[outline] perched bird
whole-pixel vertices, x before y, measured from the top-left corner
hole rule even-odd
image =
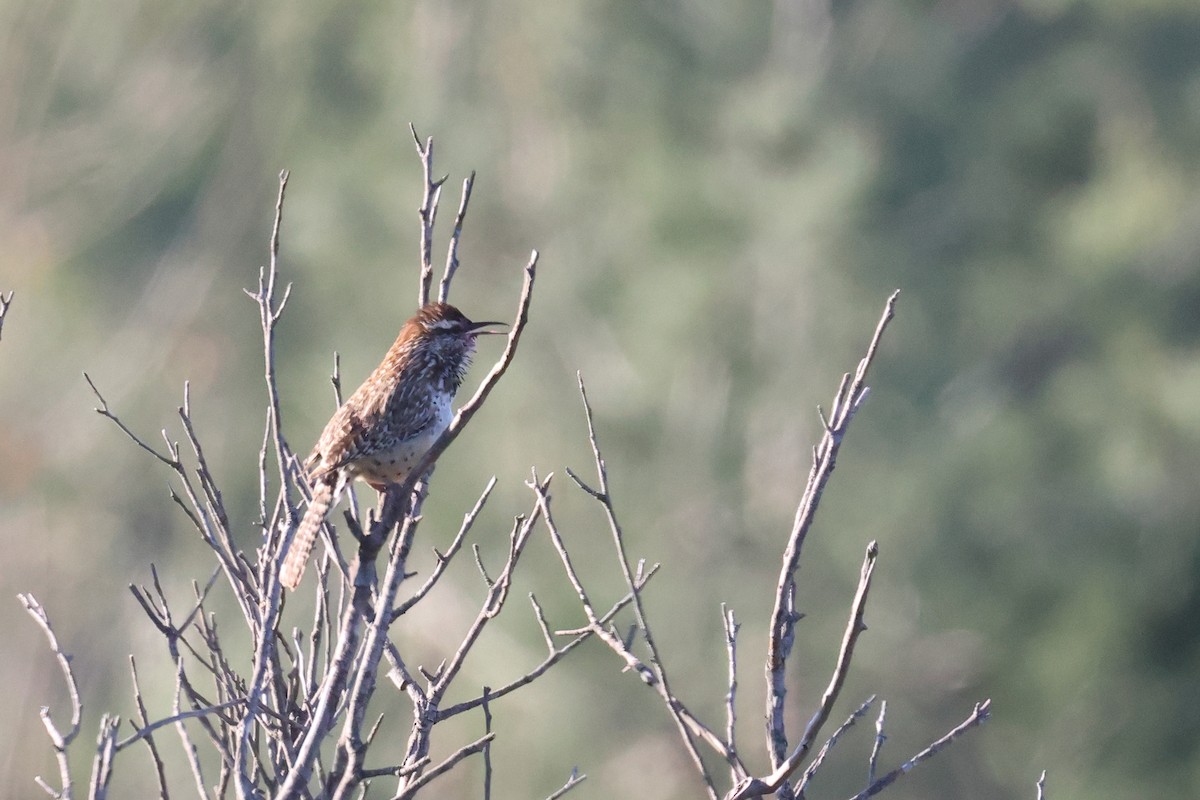
[[[437,302],[424,305],[404,326],[379,366],[331,417],[306,463],[312,483],[312,498],[280,569],[280,582],[291,590],[300,582],[318,532],[328,512],[347,482],[359,477],[381,493],[390,484],[403,482],[453,418],[451,402],[463,379],[475,349],[477,335],[503,333],[482,328],[503,323],[471,321],[452,305]]]

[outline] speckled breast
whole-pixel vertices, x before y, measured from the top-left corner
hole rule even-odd
[[[352,468],[355,476],[373,484],[401,483],[405,479],[452,420],[451,397],[443,394],[444,400],[438,404],[434,421],[418,436],[397,442],[393,447],[375,450],[354,462]]]

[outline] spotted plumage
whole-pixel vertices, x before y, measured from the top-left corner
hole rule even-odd
[[[452,419],[452,402],[469,366],[477,335],[498,332],[480,329],[495,322],[472,322],[454,307],[444,303],[427,304],[405,324],[382,362],[330,419],[306,463],[312,482],[312,499],[280,570],[280,581],[290,589],[298,585],[322,522],[347,481],[360,477],[381,492],[390,484],[404,481]]]

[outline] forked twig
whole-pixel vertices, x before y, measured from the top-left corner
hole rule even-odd
[[[650,670],[654,680],[645,682],[656,690],[664,702],[688,753],[710,797],[715,799],[719,796],[711,775],[696,745],[696,739],[703,741],[728,762],[737,774],[746,774],[736,755],[720,737],[695,717],[686,706],[672,692],[664,661],[658,648],[643,605],[637,580],[631,567],[624,543],[623,532],[616,515],[609,488],[606,466],[600,448],[582,374],[576,374],[585,415],[598,481],[597,488],[590,487],[568,468],[567,473],[581,489],[599,502],[605,513],[617,557],[626,585],[633,597],[632,606],[637,624],[650,654]],[[623,643],[613,649],[630,663],[631,654]],[[646,671],[639,670],[645,681]]]
[[[833,471],[842,440],[855,413],[867,396],[868,390],[865,380],[883,334],[894,315],[895,305],[899,292],[894,292],[888,299],[869,346],[852,379],[848,372],[842,380],[828,421],[822,412],[822,423],[825,429],[819,446],[814,449],[813,461],[806,487],[797,509],[792,529],[784,552],[770,621],[765,670],[767,682],[766,737],[773,770],[778,771],[787,759],[788,743],[784,718],[784,704],[787,691],[785,666],[798,616],[794,607],[796,574],[803,544],[814,519],[822,493]]]
[[[424,186],[421,204],[418,209],[421,233],[419,256],[420,268],[418,306],[425,306],[429,301],[433,275],[432,256],[432,240],[441,191],[447,176],[435,179],[432,172],[433,167],[434,139],[428,136],[423,143],[417,132],[414,125],[410,124],[410,130],[422,165]]]
[[[70,728],[64,733],[59,730],[52,718],[48,707],[44,706],[40,709],[40,716],[53,745],[60,774],[61,791],[52,790],[39,776],[38,781],[54,797],[70,797],[72,793],[72,781],[69,767],[68,748],[80,732],[83,707],[71,662],[71,657],[62,649],[44,608],[31,594],[19,594],[18,598],[43,632],[58,663],[66,685],[71,706]]]
[[[826,741],[804,772],[797,786],[796,793],[797,797],[803,797],[805,790],[816,773],[824,763],[826,758],[843,734],[856,723],[858,719],[865,715],[874,701],[876,696],[871,696],[858,707],[834,732]]]
[[[729,796],[729,800],[745,800],[776,792],[800,766],[830,714],[846,678],[857,639],[866,628],[863,617],[878,552],[877,544],[872,541],[867,548],[848,624],[845,630],[834,671],[817,710],[810,720],[798,745],[770,774],[760,779],[753,779],[738,788]]]
[[[990,698],[976,704],[971,715],[956,727],[905,762],[876,781],[864,791],[854,796],[851,800],[864,800],[879,793],[901,776],[909,773],[918,765],[932,757],[970,729],[980,725],[988,719],[990,714]]]
[[[2,338],[2,333],[4,321],[14,296],[14,292],[10,290],[6,296],[0,291],[0,338]]]
[[[557,800],[565,795],[572,789],[587,779],[587,774],[582,774],[578,772],[578,768],[573,768],[571,773],[566,783],[561,787],[546,798],[546,800]]]

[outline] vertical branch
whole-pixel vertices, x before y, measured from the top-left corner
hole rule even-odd
[[[238,798],[256,798],[261,796],[250,773],[252,766],[257,766],[257,755],[251,738],[262,724],[259,717],[264,711],[263,695],[267,688],[268,675],[272,674],[275,661],[275,635],[281,603],[282,587],[278,580],[272,580],[266,585],[267,593],[257,631],[252,632],[256,637],[252,676],[247,692],[247,701],[244,714],[239,723],[236,751],[238,767]]]
[[[812,745],[830,714],[848,673],[858,636],[867,629],[864,621],[865,607],[878,555],[877,543],[873,541],[868,544],[862,565],[860,579],[852,605],[851,617],[845,630],[834,671],[817,710],[810,721],[797,748],[797,752],[806,752]]]
[[[784,703],[787,690],[785,665],[797,616],[794,608],[795,582],[802,547],[815,516],[822,493],[833,471],[842,440],[854,415],[861,406],[868,392],[865,382],[868,369],[875,355],[882,336],[894,313],[898,290],[889,297],[865,356],[860,362],[852,381],[848,373],[843,379],[831,410],[832,424],[822,416],[825,431],[819,446],[814,450],[813,461],[806,487],[797,509],[793,526],[783,556],[770,623],[765,672],[767,682],[766,733],[768,749],[773,767],[777,768],[787,759],[787,739],[784,717]]]
[[[71,717],[70,728],[64,735],[54,723],[47,706],[41,708],[40,716],[53,745],[60,774],[61,791],[56,792],[46,787],[51,794],[69,800],[73,795],[73,790],[67,750],[80,731],[83,706],[71,663],[71,657],[65,653],[59,643],[43,606],[30,594],[19,594],[18,598],[42,630],[57,661],[66,685],[71,706]]]
[[[730,756],[731,780],[734,784],[744,776],[738,772],[739,759],[737,755],[736,738],[736,695],[738,686],[736,650],[737,646],[737,636],[741,625],[736,620],[733,610],[722,603],[721,609],[728,659],[728,688],[726,698],[726,741]]]
[[[581,372],[577,379],[584,410],[597,473],[598,487],[593,489],[587,486],[572,472],[567,472],[577,484],[600,503],[606,516],[620,568],[633,599],[632,605],[637,623],[651,656],[650,660],[659,690],[664,699],[681,738],[699,774],[709,796],[715,799],[718,795],[711,776],[699,753],[693,735],[699,734],[705,737],[717,751],[728,757],[728,748],[714,735],[687,713],[671,691],[665,665],[656,643],[648,621],[637,580],[634,576],[624,544],[622,529],[617,519],[609,488],[606,466],[597,439],[592,412]]]
[[[747,783],[739,785],[732,791],[730,800],[746,800],[775,792],[784,787],[791,774],[799,768],[824,724],[827,720],[837,699],[847,674],[858,637],[866,628],[863,619],[878,550],[875,542],[871,542],[867,548],[848,624],[845,630],[834,671],[817,710],[807,725],[801,741],[789,755],[775,767],[771,774],[761,779],[753,778]],[[866,713],[864,707],[860,713]]]
[[[463,224],[475,178],[475,173],[473,170],[463,183],[459,207],[455,218],[453,230],[448,244],[446,264],[439,287],[438,300],[445,303],[448,299],[450,284],[459,266],[458,249],[463,227]]]
[[[105,800],[112,775],[116,741],[117,731],[120,722],[119,717],[103,714],[100,721],[100,731],[97,738],[97,749],[93,761],[91,780],[89,787],[89,800]]]
[[[405,515],[400,530],[393,539],[386,571],[377,595],[368,613],[364,613],[366,627],[362,650],[357,659],[353,675],[349,682],[348,705],[342,731],[338,744],[337,760],[331,774],[331,781],[337,781],[337,786],[331,796],[339,800],[348,796],[360,780],[363,760],[367,745],[362,734],[368,704],[375,691],[379,665],[388,640],[388,630],[391,624],[390,612],[400,585],[407,574],[406,557],[419,520],[419,508],[415,507]]]
[[[423,143],[416,131],[414,126],[410,123],[410,131],[413,137],[422,166],[424,187],[421,205],[418,210],[421,231],[420,244],[420,275],[418,305],[423,306],[429,302],[433,276],[432,255],[432,239],[441,190],[447,177],[433,179],[433,138],[428,136]]]
[[[881,701],[880,711],[875,724],[876,734],[873,745],[868,764],[868,772],[867,785],[870,786],[875,782],[878,762],[882,747],[887,737],[884,732],[887,706],[887,700]]]
[[[492,742],[488,741],[484,748],[484,800],[492,800]],[[487,701],[488,695],[492,691],[490,686],[484,686],[484,728],[484,735],[492,736],[492,707]]]
[[[0,291],[0,338],[2,338],[2,333],[4,321],[14,296],[13,291],[9,291],[7,297]]]
[[[164,764],[153,736],[147,732],[145,739],[154,767],[160,790],[160,796],[164,798],[169,797]],[[143,698],[134,657],[130,655],[129,659],[135,704],[140,722],[144,729],[150,725],[149,719]]]
[[[239,798],[260,797],[254,772],[259,768],[255,742],[269,677],[275,671],[275,635],[281,603],[279,582],[274,579],[277,559],[270,540],[280,531],[279,520],[271,520],[260,568],[260,602],[254,610],[258,614],[250,627],[254,648],[254,658],[244,714],[239,721],[235,749],[237,768],[237,789]],[[286,169],[279,174],[279,186],[270,242],[269,268],[260,269],[257,292],[251,295],[259,307],[263,341],[265,377],[268,394],[268,434],[273,441],[280,483],[281,509],[285,516],[286,532],[280,550],[285,551],[294,532],[295,511],[286,499],[290,482],[292,456],[283,436],[279,396],[275,367],[275,328],[290,294],[291,284],[285,288],[282,298],[276,301],[276,284],[278,277],[278,257],[283,206],[289,175]],[[265,489],[268,483],[263,476],[259,486]],[[265,508],[266,496],[259,498]]]
[[[364,610],[370,608],[370,597],[373,592],[375,571],[374,563],[358,561],[352,574],[353,595],[345,605],[338,626],[339,634],[332,661],[322,681],[312,713],[294,759],[276,794],[278,798],[301,797],[302,787],[307,786],[322,744],[333,724],[362,635],[361,626],[365,617]]]
[[[260,565],[263,580],[274,572],[269,566],[277,550],[282,550],[289,542],[295,519],[295,510],[287,499],[288,489],[291,485],[291,471],[288,467],[294,459],[282,433],[281,408],[275,368],[275,327],[283,312],[292,288],[290,283],[285,286],[282,297],[276,300],[276,286],[278,278],[278,257],[284,200],[290,172],[284,170],[279,173],[279,185],[272,228],[268,266],[260,269],[257,290],[252,293],[246,289],[247,295],[256,302],[259,308],[260,324],[263,336],[264,374],[268,396],[267,428],[264,439],[269,438],[274,446],[280,491],[280,502],[275,514],[284,513],[288,535],[278,548],[271,546],[280,526],[279,518],[261,521],[267,526],[267,545],[264,564]],[[260,478],[260,508],[266,509],[268,485],[265,473],[265,441],[260,466],[264,471]]]

